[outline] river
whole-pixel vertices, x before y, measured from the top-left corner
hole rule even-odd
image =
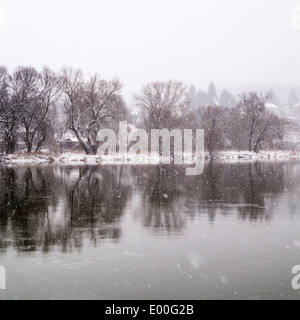
[[[186,177],[184,168],[167,166],[84,166],[78,167],[58,166],[0,167],[0,264],[6,269],[6,290],[0,290],[0,299],[202,299],[300,299],[300,291],[292,289],[292,268],[300,263],[300,162],[284,162],[244,163],[207,163],[203,175],[195,177]]]

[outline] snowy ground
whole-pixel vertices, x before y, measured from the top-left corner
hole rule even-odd
[[[59,155],[44,154],[34,155],[29,155],[24,153],[23,154],[4,156],[0,156],[0,163],[4,164],[21,165],[29,165],[48,164],[50,163],[64,165],[95,165],[100,164],[104,165],[115,164],[150,164],[150,157],[144,155],[126,156],[124,155],[112,157],[114,156],[87,156],[82,154],[66,153]],[[275,161],[296,160],[300,160],[300,152],[284,151],[263,151],[257,154],[246,151],[222,151],[214,154],[215,160],[235,162],[242,161]],[[193,159],[187,157],[186,162],[188,164],[193,163]],[[209,159],[209,155],[206,153],[204,158]]]
[[[226,160],[245,160],[262,161],[266,160],[270,161],[283,160],[300,160],[300,152],[290,151],[262,151],[258,153],[251,152],[247,151],[223,151],[216,153],[215,157],[217,158],[215,159]]]

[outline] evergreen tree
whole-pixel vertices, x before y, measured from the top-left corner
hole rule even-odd
[[[295,91],[296,90],[291,90],[289,97],[288,104],[291,107],[296,106],[294,105],[298,104],[299,100],[297,95]]]
[[[209,87],[208,88],[208,98],[209,102],[208,100],[210,106],[216,106],[218,103],[218,98],[215,85],[213,84],[215,83],[210,83]]]
[[[192,85],[189,90],[188,95],[187,93],[187,98],[188,106],[192,109],[196,109],[198,106],[198,100],[197,93],[196,89],[194,85]]]
[[[281,103],[279,98],[275,92],[274,93],[273,89],[269,89],[271,90],[269,91],[271,96],[269,101],[273,104],[277,106],[281,106]]]
[[[209,98],[207,93],[203,91],[199,90],[198,94],[197,95],[198,106],[201,107],[207,107],[209,104]]]
[[[227,90],[223,90],[222,94],[220,96],[220,105],[224,107],[229,107],[231,108],[236,107],[237,103],[236,99],[235,99],[234,95],[233,95]]]

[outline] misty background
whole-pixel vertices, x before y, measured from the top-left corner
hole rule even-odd
[[[126,101],[130,103],[133,93],[138,91],[144,84],[153,81],[179,80],[205,90],[210,82],[214,82],[219,93],[225,88],[237,95],[244,91],[273,89],[280,99],[283,105],[287,103],[289,93],[293,88],[300,97],[300,81],[296,69],[299,64],[300,50],[300,31],[292,23],[296,18],[293,9],[300,4],[300,1],[266,0],[243,1],[239,0],[213,0],[209,1],[189,0],[129,0],[125,1],[117,0],[66,0],[60,1],[14,0],[6,1],[0,0],[1,21],[0,36],[1,45],[0,62],[12,71],[19,65],[30,65],[39,69],[45,64],[57,71],[63,66],[68,65],[81,68],[86,72],[99,72],[103,78],[119,77],[125,86],[123,90]]]

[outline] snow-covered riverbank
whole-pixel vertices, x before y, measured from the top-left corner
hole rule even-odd
[[[265,161],[288,160],[300,160],[300,152],[290,151],[262,151],[258,153],[251,152],[247,151],[222,151],[215,154],[215,158],[217,159],[224,160],[242,160]]]
[[[39,165],[46,164],[69,165],[96,165],[101,164],[105,165],[114,164],[150,164],[150,158],[144,155],[128,156],[106,156],[102,157],[96,156],[88,156],[83,154],[65,153],[60,155],[50,154],[35,154],[29,155],[25,153],[21,154],[4,156],[0,156],[0,164],[9,165]],[[264,151],[257,153],[253,153],[246,151],[223,151],[214,153],[214,160],[235,162],[252,161],[277,161],[300,160],[300,152],[284,151]],[[207,152],[205,155],[206,160],[209,160],[209,155]],[[192,158],[188,162],[192,163]]]

